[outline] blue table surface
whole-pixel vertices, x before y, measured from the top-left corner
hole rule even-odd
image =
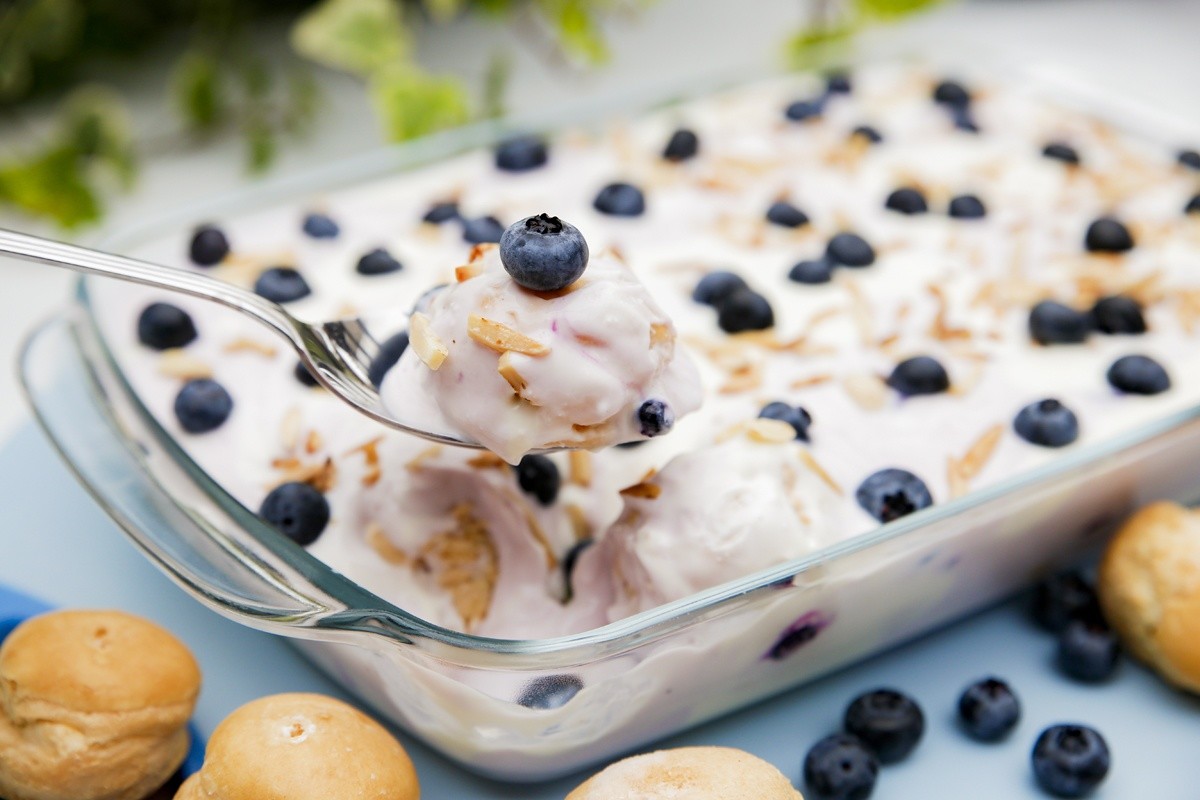
[[[1026,620],[1019,603],[1012,601],[829,677],[664,741],[661,746],[726,745],[752,751],[797,780],[804,752],[816,739],[835,730],[846,703],[860,692],[881,686],[893,686],[914,695],[925,709],[928,732],[916,752],[904,763],[883,769],[873,798],[969,797],[980,800],[1046,797],[1033,782],[1028,760],[1032,743],[1043,726],[1066,721],[1089,723],[1103,733],[1113,754],[1113,769],[1106,783],[1092,796],[1098,800],[1141,798],[1192,800],[1200,796],[1200,700],[1169,689],[1141,666],[1126,660],[1114,681],[1098,686],[1076,684],[1058,676],[1053,667],[1054,642]],[[126,609],[154,619],[179,635],[196,653],[204,673],[204,687],[195,720],[204,736],[235,707],[261,695],[289,691],[315,691],[350,699],[282,640],[227,621],[194,602],[145,560],[75,482],[36,429],[29,424],[0,448],[0,484],[5,507],[0,582],[60,606]],[[476,777],[404,734],[400,735],[417,766],[425,798],[509,798],[560,800],[584,775],[532,786],[505,785]],[[963,686],[987,674],[1006,678],[1019,693],[1026,713],[1014,735],[999,745],[978,745],[961,734],[954,725],[955,700]]]

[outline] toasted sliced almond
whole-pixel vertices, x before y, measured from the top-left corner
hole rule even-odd
[[[872,411],[882,409],[887,401],[887,386],[881,379],[874,375],[858,374],[846,376],[842,381],[843,387],[849,396],[864,410]]]
[[[456,283],[461,283],[483,274],[480,268],[471,264],[457,266],[454,271],[454,275]]]
[[[233,340],[226,344],[223,349],[225,353],[249,352],[256,353],[269,358],[274,357],[278,351],[276,347],[270,344],[244,337]]]
[[[405,468],[411,471],[420,471],[424,466],[424,462],[430,460],[439,456],[443,449],[442,445],[434,445],[425,449],[418,453],[405,464]],[[374,466],[369,459],[368,464]]]
[[[432,331],[430,320],[428,316],[419,312],[412,314],[410,321],[410,342],[419,359],[430,369],[436,372],[448,357],[448,349],[438,336]]]
[[[593,464],[591,452],[579,450],[571,450],[568,454],[570,482],[583,487],[590,487],[593,477]]]
[[[189,380],[204,378],[210,378],[213,374],[212,367],[183,350],[177,348],[163,351],[158,361],[158,371],[168,377]]]
[[[499,246],[493,243],[482,243],[474,245],[469,255],[468,263],[474,263],[484,257],[485,254]]]
[[[386,535],[382,527],[377,522],[370,522],[366,528],[366,540],[369,546],[387,563],[399,566],[406,565],[409,561],[409,557],[403,549],[396,546]]]
[[[976,478],[993,455],[1005,431],[1005,426],[1001,424],[996,424],[985,431],[972,445],[964,455],[960,462],[963,474],[968,480]]]
[[[619,491],[622,496],[629,497],[656,500],[661,494],[662,488],[659,484],[642,482],[625,488]]]
[[[315,453],[322,448],[322,438],[317,430],[311,430],[305,440],[305,452],[311,455]]]
[[[653,323],[650,328],[650,343],[651,347],[658,345],[670,343],[674,340],[674,333],[670,325],[663,323]]]
[[[839,495],[843,495],[843,489],[807,449],[800,450],[800,460],[832,490]]]
[[[512,363],[511,352],[504,352],[499,358],[497,366],[497,370],[500,374],[519,396],[527,388],[527,382]]]
[[[345,452],[345,456],[353,455],[360,452],[364,457],[365,461],[368,466],[373,466],[379,463],[378,445],[382,442],[383,436],[378,436]]]
[[[790,424],[781,420],[765,418],[757,418],[750,422],[746,427],[747,438],[755,442],[773,444],[778,444],[793,441],[796,436],[796,431]]]
[[[566,504],[565,509],[577,542],[591,537],[591,528],[584,510],[579,506],[575,504]]]
[[[751,362],[740,366],[732,370],[728,380],[718,388],[720,394],[735,394],[758,389],[762,386],[764,379],[762,364],[755,362]]]
[[[790,387],[798,389],[806,388],[826,383],[832,380],[834,376],[827,373],[823,373],[797,379],[791,382]]]
[[[468,460],[467,465],[475,469],[507,469],[509,466],[501,457],[488,451],[484,451]]]
[[[281,478],[277,485],[292,482],[306,483],[323,493],[328,492],[336,485],[337,471],[336,466],[331,458],[327,458],[322,461],[313,463],[304,463],[296,459],[280,459],[273,462],[273,466],[282,471]]]
[[[501,323],[476,315],[470,315],[468,319],[468,334],[474,341],[499,353],[516,352],[535,357],[546,355],[550,352],[550,348],[534,339]]]

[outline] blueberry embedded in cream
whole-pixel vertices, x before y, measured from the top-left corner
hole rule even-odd
[[[411,315],[409,348],[383,382],[383,402],[402,418],[429,419],[431,429],[454,430],[516,464],[528,452],[548,448],[599,449],[665,431],[671,422],[698,408],[701,394],[697,369],[677,345],[674,325],[629,268],[612,252],[590,256],[582,235],[570,225],[545,213],[520,221],[507,230],[499,247],[477,247],[471,262],[456,268],[456,282],[432,297],[425,311]],[[658,410],[652,421],[642,412],[649,404]]]
[[[230,245],[225,233],[221,230],[211,225],[203,225],[195,230],[189,248],[189,255],[192,262],[198,266],[209,267],[219,264],[230,252]]]
[[[1057,399],[1049,398],[1025,406],[1017,415],[1014,421],[1014,429],[1020,437],[1033,444],[1045,447],[1061,447],[1071,444],[1079,437],[1079,425],[1075,414]]]
[[[1112,253],[1121,253],[1131,250],[1134,246],[1134,239],[1126,226],[1118,220],[1112,217],[1102,217],[1090,223],[1085,234],[1085,247],[1089,252]]]

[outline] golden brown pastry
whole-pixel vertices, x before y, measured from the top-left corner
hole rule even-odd
[[[416,772],[405,750],[385,728],[351,706],[330,697],[313,694],[280,694],[253,701],[232,712],[212,733],[202,769],[185,782],[175,800],[357,800],[417,800],[420,791]]]
[[[61,611],[34,617],[15,629],[0,648],[0,796],[10,800],[135,800],[145,797],[167,781],[184,760],[189,743],[186,723],[191,716],[200,687],[200,670],[190,651],[169,632],[141,618],[117,611]]]
[[[1169,682],[1193,692],[1200,692],[1200,513],[1172,503],[1160,502],[1143,508],[1127,520],[1110,543],[1100,566],[1097,589],[1106,618],[1132,653],[1155,668]]]
[[[774,766],[744,751],[721,747],[689,747],[654,752],[630,757],[610,765],[571,792],[565,800],[747,800],[803,800],[802,796]]]

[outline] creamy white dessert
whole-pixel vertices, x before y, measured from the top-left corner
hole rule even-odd
[[[191,266],[185,237],[164,238],[137,255],[200,269],[283,298],[303,318],[326,319],[377,308],[411,308],[431,287],[450,282],[480,238],[498,238],[505,222],[551,208],[586,231],[594,253],[617,248],[699,368],[705,401],[670,433],[637,447],[527,457],[515,469],[489,454],[436,446],[379,428],[296,377],[294,355],[230,312],[140,289],[94,285],[97,314],[118,361],[144,402],[196,461],[247,507],[261,511],[319,559],[402,608],[443,626],[488,636],[534,638],[583,631],[874,529],[882,521],[953,499],[1193,405],[1200,394],[1195,332],[1200,320],[1200,226],[1199,174],[1172,150],[1042,100],[1021,84],[987,83],[957,97],[920,68],[882,64],[855,72],[852,92],[829,92],[812,76],[775,80],[693,101],[599,133],[567,133],[549,143],[549,159],[503,160],[481,151],[292,206],[220,221],[226,253],[208,232]],[[134,322],[154,300],[181,308],[195,331],[189,339],[171,319],[161,349],[139,340]],[[764,413],[793,428],[793,442],[754,442],[746,427]],[[679,128],[694,131],[697,147],[663,151]],[[442,292],[423,301],[431,331],[440,325]],[[1168,380],[1141,361],[1110,374],[1125,355],[1150,355]],[[337,225],[303,225],[303,214],[320,206]],[[1043,299],[1068,305],[1041,310],[1031,337],[1031,310]],[[396,370],[423,365],[413,344]],[[529,356],[517,372],[532,380],[540,364]],[[229,403],[207,384],[180,389],[196,377],[215,381]],[[490,361],[497,390],[514,389]],[[469,415],[472,397],[447,392]],[[699,509],[703,524],[681,524]],[[646,376],[661,364],[641,361]]]
[[[521,286],[502,264],[502,245],[478,245],[468,262],[455,270],[455,282],[433,295],[409,320],[410,345],[380,387],[385,404],[403,419],[420,421],[432,430],[454,430],[514,464],[530,451],[563,448],[595,450],[669,433],[676,419],[700,407],[700,376],[688,356],[676,344],[675,327],[627,265],[612,251],[586,257],[586,271],[562,287],[543,292]]]

